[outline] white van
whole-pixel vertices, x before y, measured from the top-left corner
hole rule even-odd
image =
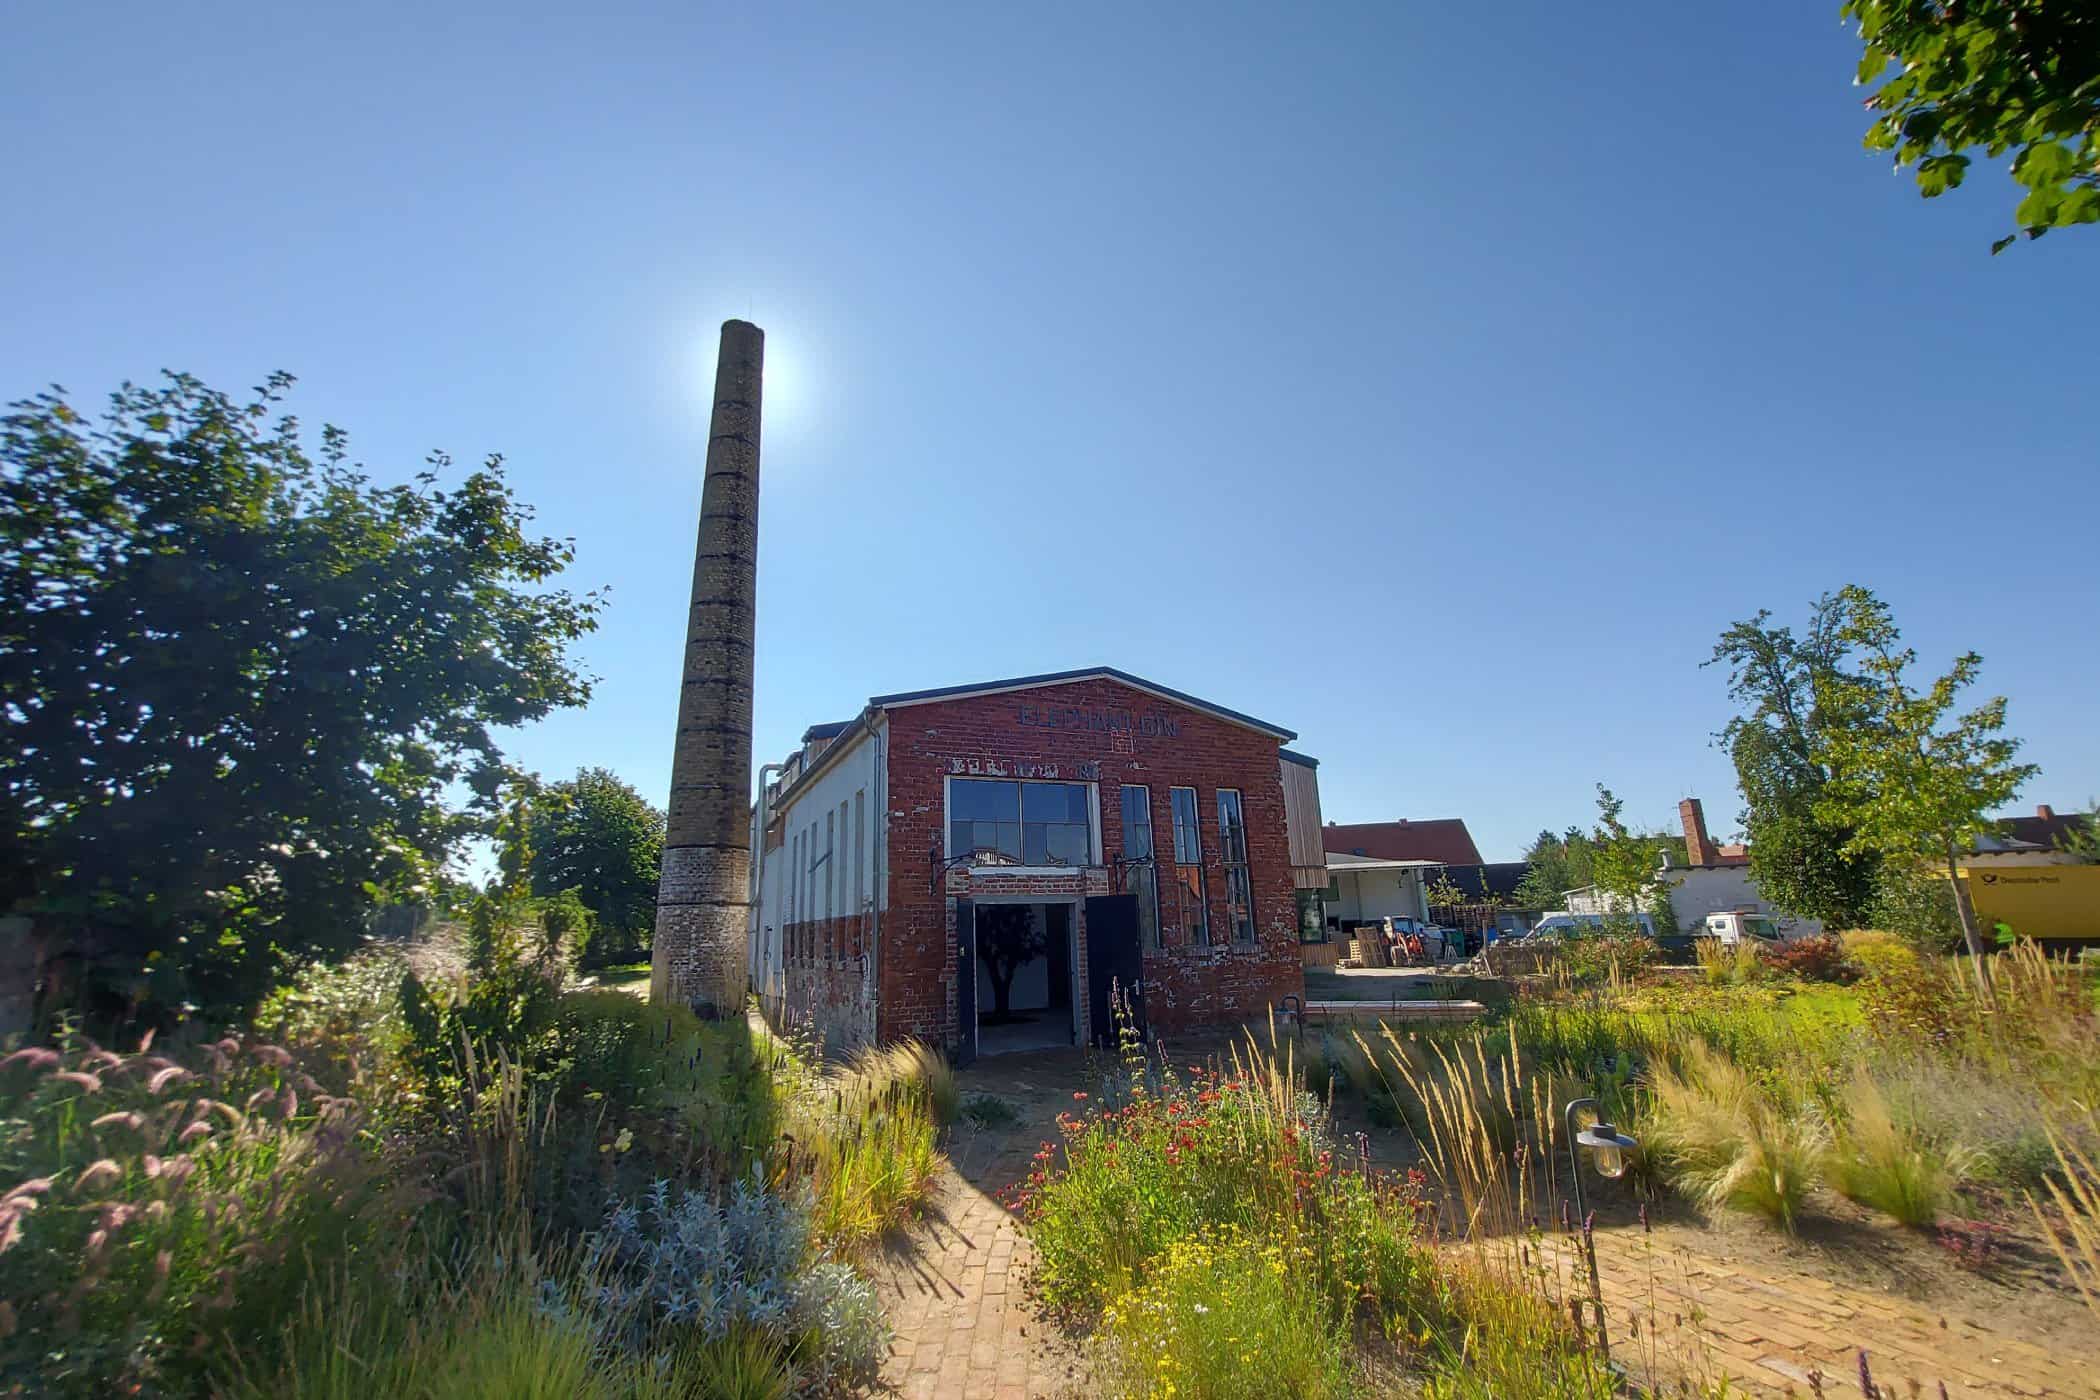
[[[1717,939],[1725,946],[1733,946],[1747,939],[1755,943],[1773,945],[1786,941],[1786,937],[1777,920],[1770,915],[1746,910],[1709,914],[1703,921],[1703,936]]]

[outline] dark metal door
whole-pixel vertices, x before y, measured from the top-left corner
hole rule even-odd
[[[1142,973],[1142,954],[1139,941],[1137,895],[1131,894],[1090,897],[1085,900],[1089,1005],[1093,1041],[1097,1045],[1113,1048],[1116,1044],[1112,997],[1120,997],[1141,1036],[1145,1033]]]
[[[976,924],[974,901],[959,897],[955,902],[955,923],[957,943],[957,974],[958,1039],[954,1060],[958,1068],[974,1062],[978,1049]]]

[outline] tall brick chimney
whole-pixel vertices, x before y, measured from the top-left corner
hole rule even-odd
[[[692,584],[652,960],[651,1001],[689,1003],[705,1017],[741,1015],[747,990],[749,819],[752,750],[751,715],[764,332],[747,322],[732,319],[722,325]]]
[[[1709,836],[1704,820],[1702,803],[1696,798],[1687,798],[1680,801],[1679,812],[1687,847],[1688,863],[1695,866],[1712,865],[1718,863],[1719,852]]]

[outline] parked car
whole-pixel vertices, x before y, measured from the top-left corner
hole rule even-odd
[[[1576,913],[1568,911],[1550,911],[1525,935],[1525,939],[1548,938],[1578,938],[1601,933],[1608,925],[1624,927],[1630,919],[1636,923],[1641,933],[1651,938],[1659,938],[1653,917],[1645,912],[1637,915]]]
[[[1773,916],[1755,911],[1739,910],[1707,915],[1703,923],[1703,936],[1718,939],[1724,946],[1734,946],[1747,938],[1757,943],[1774,945],[1786,941],[1787,934]]]

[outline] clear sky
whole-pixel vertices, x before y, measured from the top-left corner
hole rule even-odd
[[[0,51],[0,130],[13,196],[0,235],[0,396],[61,382],[81,401],[170,366],[234,389],[290,369],[303,418],[339,422],[380,479],[405,479],[427,449],[505,453],[547,531],[577,539],[576,587],[612,586],[612,609],[581,655],[600,680],[593,704],[515,736],[515,756],[552,776],[600,763],[665,796],[716,326],[747,315],[769,332],[757,671],[758,758],[781,757],[810,722],[850,717],[869,694],[1105,662],[1299,730],[1333,820],[1464,815],[1489,858],[1513,858],[1536,830],[1589,819],[1600,779],[1658,826],[1692,793],[1724,831],[1740,803],[1712,733],[1729,717],[1722,675],[1698,666],[1727,622],[1857,580],[1880,591],[1930,662],[1974,646],[2043,776],[2021,799],[2072,807],[2100,792],[2095,545],[2100,231],[2074,230],[1989,258],[2014,202],[2002,169],[1931,205],[1862,148],[1856,42],[1826,4],[1718,7],[1646,0],[1622,5],[1062,6],[15,4]]]

